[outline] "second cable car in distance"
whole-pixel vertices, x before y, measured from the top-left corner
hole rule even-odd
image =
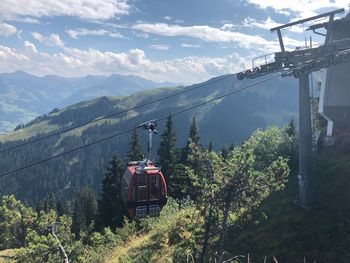
[[[121,190],[122,198],[131,218],[137,219],[141,219],[147,216],[155,217],[159,216],[161,210],[167,201],[167,185],[164,177],[159,166],[158,168],[151,159],[152,139],[153,134],[157,134],[157,130],[155,128],[157,125],[155,121],[149,121],[138,126],[149,131],[148,148],[148,152],[146,160],[140,161],[130,161],[126,170],[123,175]]]

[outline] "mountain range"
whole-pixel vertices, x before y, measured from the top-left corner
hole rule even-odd
[[[12,73],[0,73],[0,132],[7,132],[12,131],[18,124],[24,124],[38,116],[46,113],[55,108],[60,108],[68,106],[75,103],[104,96],[125,96],[130,95],[136,92],[152,88],[177,86],[177,84],[166,82],[159,83],[131,75],[126,76],[114,74],[109,76],[93,76],[89,75],[81,78],[65,78],[53,75],[42,77],[37,77],[21,71],[17,71]]]
[[[203,102],[252,84],[257,80],[250,80],[238,81],[234,76],[221,80],[212,79],[205,83],[201,83],[199,88],[188,92],[193,86],[187,87],[160,88],[138,92],[130,96],[122,97],[116,97],[106,96],[72,105],[37,118],[28,123],[22,128],[8,134],[0,136],[0,149],[6,149],[31,140],[105,116],[161,98],[179,92],[186,92],[176,96],[108,118],[104,119],[65,133],[48,138],[2,154],[0,161],[1,172],[6,172],[75,148],[113,135],[132,128],[148,120],[166,117],[170,113],[174,113],[196,105]],[[177,145],[182,148],[185,144],[188,136],[188,130],[193,117],[196,117],[199,130],[201,144],[206,148],[211,141],[215,149],[219,149],[223,146],[227,146],[233,142],[237,145],[244,140],[254,131],[259,128],[265,128],[272,125],[282,126],[292,119],[296,119],[298,114],[298,89],[297,81],[291,78],[276,78],[215,101],[174,116],[174,121],[177,137]],[[14,193],[18,198],[23,199],[30,203],[36,203],[47,197],[48,193],[53,192],[61,198],[69,195],[66,189],[68,184],[72,192],[84,186],[89,186],[98,193],[102,176],[113,154],[118,153],[124,159],[127,151],[130,138],[130,132],[121,135],[72,153],[0,178],[0,195]],[[146,131],[139,131],[145,149],[147,138]],[[160,121],[158,127],[160,135],[164,128],[164,121]],[[156,136],[154,144],[156,148],[161,136]],[[156,159],[156,149],[152,152]]]

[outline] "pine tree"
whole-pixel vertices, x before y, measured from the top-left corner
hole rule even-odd
[[[221,153],[220,154],[223,159],[227,159],[229,155],[229,150],[224,146],[222,146],[221,151]]]
[[[94,192],[89,188],[82,188],[76,195],[74,200],[74,204],[72,222],[72,230],[79,239],[81,231],[85,232],[91,230],[93,226],[96,215],[97,209],[97,203]]]
[[[213,144],[211,140],[208,146],[208,152],[212,152],[213,150]]]
[[[296,131],[295,122],[294,124],[294,119],[291,119],[286,128],[285,129],[286,134],[290,137],[295,137],[297,132]]]
[[[198,132],[196,121],[195,117],[193,117],[191,126],[189,132],[189,139],[191,139],[194,144],[199,145],[199,142],[200,138]]]
[[[189,135],[185,149],[184,147],[183,149],[181,161],[185,163],[188,161],[188,156],[190,153],[190,144],[193,143],[196,145],[199,145],[199,142],[200,138],[198,132],[196,121],[195,117],[193,117],[191,126],[190,127],[189,131]]]
[[[198,161],[197,154],[203,150],[199,143],[200,137],[198,131],[195,117],[193,117],[191,126],[190,126],[188,138],[187,142],[186,147],[182,149],[181,162],[176,167],[176,173],[174,177],[173,188],[173,193],[176,198],[183,198],[188,196],[194,199],[197,194],[194,184],[196,180],[196,173],[198,170],[200,165]]]
[[[175,166],[176,173],[172,181],[172,193],[174,197],[180,199],[189,196],[193,200],[199,200],[202,196],[204,190],[211,179],[212,173],[208,169],[207,162],[208,160],[207,151],[193,143],[189,143],[190,153],[186,164],[180,163]]]
[[[175,165],[174,169],[175,173],[174,176],[171,181],[170,195],[175,198],[180,199],[182,199],[189,195],[191,191],[192,181],[188,173],[186,166],[182,163],[179,163]]]
[[[123,174],[124,170],[124,166],[122,161],[116,154],[112,159],[102,182],[101,193],[100,198],[98,201],[98,215],[96,228],[101,230],[105,227],[111,227],[112,230],[115,231],[116,227],[121,227],[124,214],[124,205],[122,201],[121,194],[121,181]]]
[[[235,149],[235,145],[233,141],[232,141],[228,148],[226,146],[222,146],[220,153],[221,157],[224,159],[228,159],[231,155],[232,151]]]
[[[51,210],[57,211],[57,205],[56,198],[54,193],[50,193],[48,197],[45,201],[45,209],[43,209],[47,212]]]
[[[159,144],[158,152],[160,164],[162,168],[162,171],[165,177],[167,185],[169,186],[169,179],[173,177],[174,175],[174,170],[177,159],[177,151],[175,146],[176,142],[176,135],[172,118],[171,114],[169,114],[164,132],[161,136],[161,140]]]
[[[137,128],[135,128],[131,136],[131,140],[129,144],[130,148],[127,154],[128,160],[131,161],[137,161],[142,160],[144,159],[144,155],[142,150],[142,146],[137,132]]]
[[[288,139],[285,146],[286,150],[286,155],[289,156],[289,165],[293,171],[298,169],[298,155],[297,136],[297,132],[294,120],[292,118],[291,120],[285,128],[284,130],[284,134],[287,135]]]
[[[228,149],[230,153],[231,152],[235,149],[235,143],[232,141]]]

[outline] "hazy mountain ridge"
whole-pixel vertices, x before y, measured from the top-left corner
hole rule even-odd
[[[173,86],[179,85],[174,83],[166,82],[159,83],[131,75],[126,76],[114,74],[108,77],[100,76],[93,76],[89,75],[81,78],[65,78],[53,75],[49,75],[44,77],[37,77],[21,71],[17,71],[13,73],[1,73],[0,76],[0,132],[7,132],[11,131],[19,124],[26,123],[38,116],[48,112],[55,108],[62,108],[78,102],[92,99],[103,96],[126,96],[142,90],[160,87]]]
[[[223,145],[229,145],[232,141],[238,143],[248,137],[254,130],[272,125],[282,126],[297,116],[298,102],[297,82],[292,79],[276,79],[250,89],[224,98],[215,102],[174,117],[174,120],[179,146],[183,146],[186,140],[190,122],[193,116],[197,118],[202,145],[207,146],[211,140],[217,150]],[[0,166],[4,172],[49,157],[54,154],[72,149],[93,141],[130,129],[147,120],[164,117],[169,113],[178,111],[200,103],[204,100],[212,98],[250,84],[253,80],[239,82],[234,78],[229,78],[200,88],[136,110],[71,131],[65,134],[47,139],[4,154],[4,158],[0,160]],[[128,147],[130,134],[126,134],[84,149],[46,163],[0,179],[0,195],[14,193],[20,198],[36,203],[50,192],[59,193],[68,184],[72,185],[72,191],[86,185],[98,191],[103,171],[112,155],[117,152],[124,157]],[[76,104],[33,121],[26,127],[10,134],[0,136],[0,141],[8,143],[0,144],[0,150],[22,143],[24,139],[35,136],[40,137],[45,133],[59,130],[70,127],[138,105],[142,104],[187,88],[177,87],[142,91],[127,97],[104,97]],[[158,130],[162,133],[164,126],[164,122],[159,122]],[[145,144],[147,135],[140,131],[140,135]],[[160,136],[155,137],[155,149],[159,141]]]

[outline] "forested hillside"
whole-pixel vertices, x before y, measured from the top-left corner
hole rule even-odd
[[[293,79],[276,79],[257,86],[180,115],[173,118],[178,136],[177,146],[183,146],[186,142],[186,133],[192,119],[195,115],[201,135],[201,144],[207,147],[211,141],[214,149],[220,149],[232,142],[238,144],[259,127],[263,128],[272,125],[282,126],[297,115],[297,90]],[[93,141],[130,129],[147,120],[163,117],[175,112],[241,87],[255,82],[251,81],[238,82],[234,76],[202,87],[172,98],[91,124],[72,131],[30,144],[14,150],[1,153],[0,165],[3,173],[69,150]],[[119,153],[125,160],[125,154],[128,148],[130,134],[126,134],[70,154],[7,176],[0,178],[0,195],[9,194],[15,194],[19,199],[27,201],[31,204],[36,204],[41,200],[47,198],[49,193],[55,193],[58,197],[69,196],[82,187],[88,186],[97,191],[101,180],[101,171],[107,164],[110,158],[115,153]],[[28,123],[26,127],[10,134],[1,136],[0,148],[5,149],[40,137],[47,134],[64,129],[141,104],[181,91],[181,88],[147,90],[125,98],[111,97],[104,97],[90,101],[80,103],[39,118]],[[159,122],[158,130],[162,130],[165,122]],[[155,136],[155,145],[159,144],[159,136]],[[146,135],[140,133],[141,138],[146,139]]]
[[[173,143],[176,139],[173,129],[171,116],[167,120],[167,127],[162,133],[162,143],[159,152],[167,152],[174,157],[163,160],[163,164],[171,162],[163,172],[170,175],[169,181],[170,197],[159,218],[149,218],[139,221],[130,221],[123,218],[124,212],[120,194],[120,185],[123,168],[122,162],[118,156],[113,157],[104,176],[97,202],[90,189],[84,188],[79,191],[71,202],[58,202],[51,198],[35,210],[16,200],[15,196],[3,196],[0,208],[0,249],[13,249],[6,252],[14,262],[58,262],[68,258],[72,262],[165,262],[187,262],[187,258],[193,258],[193,262],[211,262],[215,259],[220,263],[234,256],[228,249],[229,231],[236,221],[246,218],[248,214],[256,208],[273,192],[283,190],[287,182],[295,150],[295,133],[292,125],[283,131],[276,128],[271,128],[265,131],[258,130],[240,146],[232,147],[226,152],[218,152],[204,149],[200,144],[200,137],[194,120],[189,130],[187,145],[179,152]],[[134,150],[128,154],[137,154],[137,147],[130,147]],[[209,160],[216,174],[206,164]]]
[[[28,207],[13,196],[3,196],[0,209],[0,257],[13,262],[59,262],[67,258],[73,262],[216,262],[312,262],[348,262],[348,237],[349,198],[346,192],[348,186],[349,150],[335,147],[317,150],[314,155],[314,170],[315,196],[311,210],[300,208],[297,203],[297,191],[296,178],[298,141],[294,123],[290,122],[283,130],[273,127],[264,131],[260,130],[255,132],[241,144],[217,151],[204,147],[194,118],[187,131],[187,143],[179,149],[175,144],[178,139],[174,130],[175,126],[170,115],[164,129],[160,130],[161,142],[157,152],[165,158],[159,158],[165,174],[169,176],[169,199],[159,218],[149,218],[139,221],[127,220],[120,194],[120,180],[124,170],[124,162],[116,155],[109,158],[109,164],[104,167],[97,195],[87,187],[81,188],[68,200],[59,200],[60,196],[51,194],[47,199],[34,208]],[[133,133],[128,149],[128,159],[142,155],[137,134]],[[71,186],[67,185],[62,191],[69,190]],[[213,169],[206,165],[209,160]]]
[[[167,87],[179,85],[167,82],[159,83],[131,75],[127,76],[114,74],[110,76],[88,76],[80,78],[67,78],[51,75],[43,77],[34,76],[22,71],[17,71],[12,73],[0,73],[0,114],[1,118],[0,123],[0,132],[10,132],[16,127],[26,123],[31,120],[56,108],[66,107],[75,103],[104,96],[121,96],[130,95],[143,90],[160,87]]]

